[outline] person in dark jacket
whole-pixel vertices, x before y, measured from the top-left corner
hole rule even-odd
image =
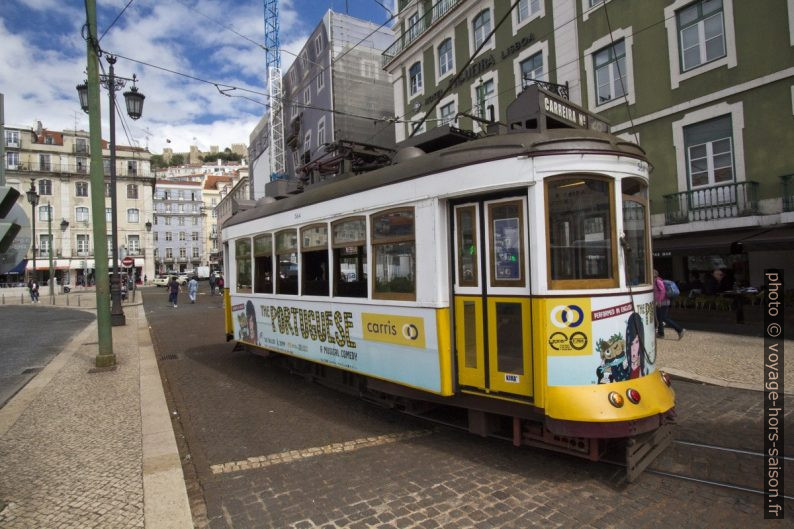
[[[175,276],[173,276],[168,284],[169,292],[169,303],[172,303],[174,308],[177,308],[178,294],[180,290],[180,285]]]

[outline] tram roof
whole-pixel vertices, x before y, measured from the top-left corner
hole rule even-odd
[[[456,168],[506,158],[521,156],[539,156],[561,154],[611,154],[645,159],[645,152],[640,146],[611,134],[585,129],[573,129],[566,128],[548,130],[541,132],[516,132],[485,137],[408,159],[370,172],[341,175],[311,186],[299,194],[273,202],[258,204],[253,208],[238,213],[223,223],[224,228],[318,203]]]

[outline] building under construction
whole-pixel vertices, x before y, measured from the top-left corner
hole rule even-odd
[[[306,186],[348,171],[367,170],[390,159],[394,147],[393,104],[393,90],[386,73],[381,69],[382,53],[392,42],[393,36],[390,30],[367,21],[329,10],[311,34],[295,60],[282,77],[282,103],[285,151],[285,178],[272,178],[268,170],[252,171],[252,198],[259,198],[263,195],[276,198],[281,198],[300,191]],[[249,150],[252,164],[267,163],[269,126],[258,126],[251,135]]]

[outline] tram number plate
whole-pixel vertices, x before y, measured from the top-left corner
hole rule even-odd
[[[505,382],[512,383],[520,383],[520,376],[515,374],[505,374]]]

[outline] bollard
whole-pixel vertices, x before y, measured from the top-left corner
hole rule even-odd
[[[66,296],[66,306],[69,306],[69,294],[67,291]]]
[[[20,304],[24,304],[24,294],[21,294],[20,297]]]
[[[78,294],[77,299],[77,305],[78,307],[82,306],[80,304],[80,297]]]

